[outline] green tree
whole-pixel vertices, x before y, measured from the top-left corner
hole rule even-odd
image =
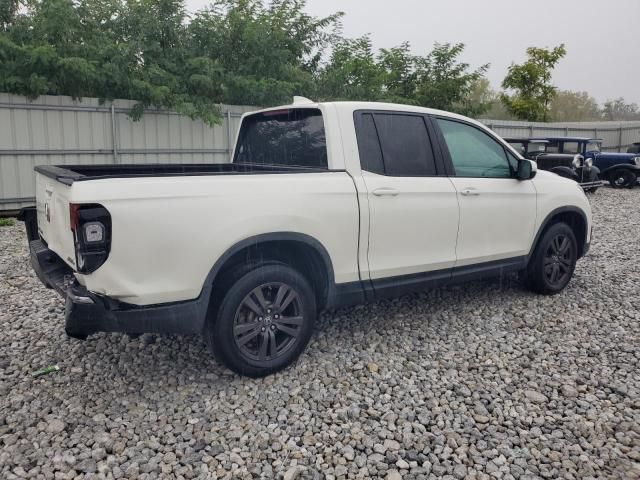
[[[567,54],[563,44],[550,50],[542,48],[531,47],[527,49],[528,60],[521,65],[513,64],[509,67],[508,72],[502,84],[503,89],[514,90],[514,94],[503,93],[500,98],[509,112],[519,119],[534,121],[547,121],[549,105],[556,92],[556,88],[551,83],[551,74],[554,67]]]
[[[640,119],[640,109],[636,103],[626,103],[625,99],[621,97],[613,100],[608,100],[604,105],[602,111],[602,117],[607,120],[615,121],[636,120]]]
[[[382,98],[384,75],[384,70],[378,63],[369,37],[365,36],[357,39],[343,39],[334,46],[329,62],[321,71],[317,80],[316,92],[319,100],[354,100],[365,101],[378,100]]]
[[[601,115],[600,109],[596,100],[586,92],[576,92],[564,90],[559,90],[551,101],[549,108],[549,116],[552,121],[585,121],[598,120]]]
[[[433,108],[452,111],[471,116],[482,114],[486,109],[486,105],[475,105],[470,102],[469,97],[476,82],[481,79],[488,68],[489,64],[483,65],[474,70],[470,70],[470,65],[458,60],[464,49],[464,44],[436,44],[431,52],[426,57],[416,58],[417,80],[417,86],[415,96],[417,104]]]
[[[369,36],[353,40],[343,40],[335,46],[329,61],[320,72],[317,82],[318,97],[322,99],[337,99],[375,101],[386,101],[412,104],[457,112],[468,115],[477,115],[486,110],[487,105],[469,101],[475,83],[483,77],[489,65],[484,65],[474,70],[466,63],[461,62],[459,58],[464,48],[464,44],[436,44],[431,52],[423,57],[410,54],[410,44],[406,42],[397,47],[389,49],[381,49],[376,55]]]

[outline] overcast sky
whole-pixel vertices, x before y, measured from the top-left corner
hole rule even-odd
[[[323,16],[339,11],[345,11],[343,35],[354,38],[369,33],[376,48],[397,46],[405,40],[410,42],[415,53],[426,54],[435,42],[462,42],[467,45],[462,59],[474,66],[491,63],[487,76],[495,88],[499,87],[509,64],[523,62],[527,46],[552,47],[565,42],[567,55],[554,70],[553,81],[561,89],[588,92],[601,102],[622,96],[628,101],[640,103],[640,0],[530,0],[526,2],[515,0],[307,0],[307,9],[313,16]],[[192,12],[210,3],[208,0],[186,0],[188,10]]]

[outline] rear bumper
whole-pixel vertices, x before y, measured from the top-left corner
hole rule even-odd
[[[99,332],[121,332],[134,334],[154,333],[199,334],[203,330],[208,302],[201,298],[191,301],[145,306],[139,306],[123,303],[109,297],[95,294],[78,284],[72,270],[62,259],[49,249],[41,239],[29,241],[31,262],[35,272],[44,285],[57,291],[66,300],[65,317],[65,330],[68,335],[77,338],[85,338],[91,334]]]

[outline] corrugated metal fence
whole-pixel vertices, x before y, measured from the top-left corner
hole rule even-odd
[[[98,99],[86,98],[79,102],[64,96],[42,96],[32,102],[24,97],[0,93],[0,211],[12,211],[34,203],[35,185],[33,171],[34,165],[47,164],[161,163],[223,163],[228,161],[242,113],[256,108],[250,107],[220,105],[223,116],[222,124],[211,127],[200,121],[195,121],[174,112],[148,109],[140,121],[132,121],[127,115],[135,101],[119,100],[101,105]]]
[[[98,99],[86,98],[80,101],[60,96],[43,96],[32,102],[24,97],[0,93],[0,212],[13,211],[34,202],[34,185],[33,166],[41,164],[159,163],[222,163],[228,161],[241,114],[256,107],[222,105],[223,122],[214,128],[173,112],[157,110],[146,111],[142,119],[135,123],[127,115],[135,102],[122,100],[101,105]],[[556,123],[534,123],[493,120],[481,120],[501,136],[583,136],[603,138],[605,149],[612,150],[626,149],[629,144],[640,140],[640,122]]]
[[[529,137],[568,136],[598,138],[603,139],[603,150],[612,151],[624,151],[635,142],[640,142],[640,121],[614,122],[561,122],[557,123],[525,122],[506,120],[498,120],[480,119],[483,123],[503,137]]]

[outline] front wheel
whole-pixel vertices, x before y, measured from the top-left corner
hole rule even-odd
[[[577,260],[577,243],[574,233],[566,223],[556,223],[546,230],[537,244],[526,271],[526,277],[529,288],[538,293],[550,295],[559,293],[566,287],[573,275]]]
[[[228,289],[220,301],[215,318],[210,319],[205,334],[208,345],[218,360],[227,367],[237,373],[253,377],[260,377],[268,375],[284,368],[296,360],[306,346],[311,336],[316,315],[315,295],[309,283],[299,272],[284,264],[270,264],[257,267],[241,275],[231,276],[231,280],[223,287]]]
[[[637,180],[637,175],[632,171],[628,169],[623,168],[617,170],[613,172],[609,175],[609,179],[610,185],[614,188],[631,188],[636,184]]]

